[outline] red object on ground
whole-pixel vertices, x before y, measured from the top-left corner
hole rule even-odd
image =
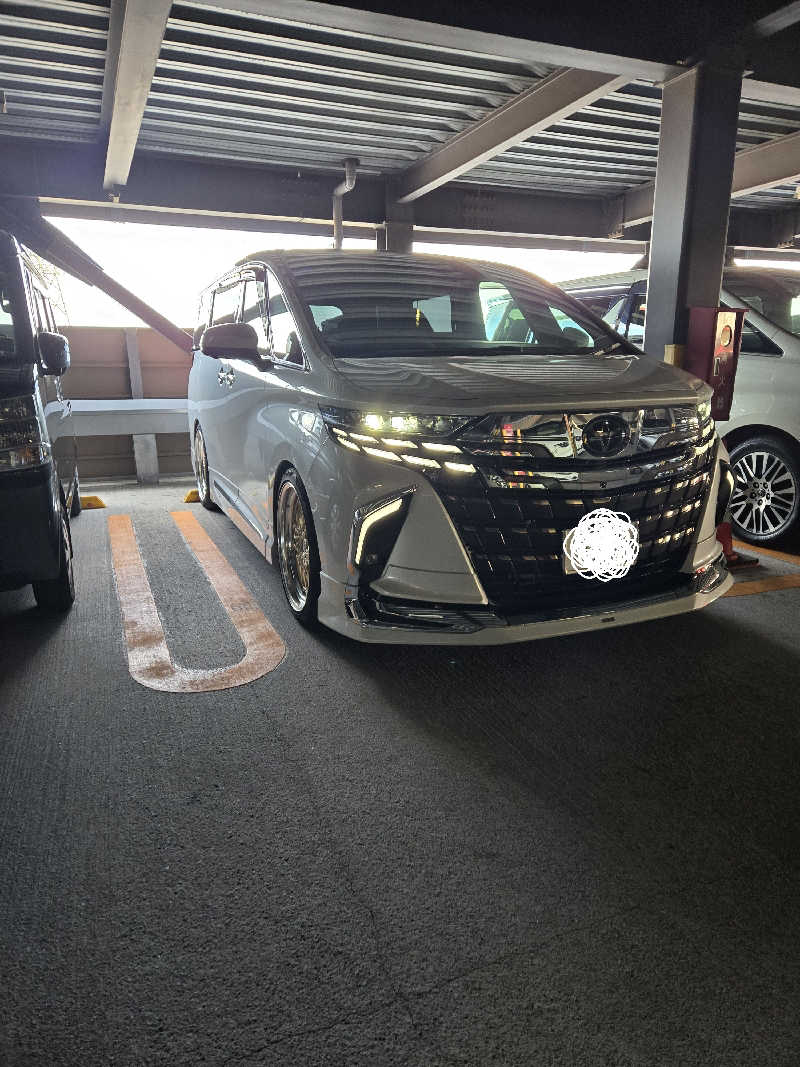
[[[732,527],[730,522],[723,522],[718,525],[716,532],[717,539],[722,546],[726,559],[734,558],[736,554],[733,548]]]

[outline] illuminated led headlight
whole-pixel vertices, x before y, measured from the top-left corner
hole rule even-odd
[[[406,437],[447,437],[457,432],[472,420],[468,417],[452,415],[432,415],[355,410],[325,407],[321,409],[322,416],[328,426],[332,428],[336,427],[348,431],[359,440],[372,436],[400,440]]]

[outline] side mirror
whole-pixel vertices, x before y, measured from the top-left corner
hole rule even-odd
[[[44,331],[40,331],[37,335],[37,340],[40,360],[45,373],[58,376],[62,375],[70,368],[70,352],[68,340],[64,335]]]
[[[204,329],[199,347],[204,354],[214,358],[237,358],[257,362],[262,362],[258,349],[258,337],[254,328],[247,323],[223,323]]]

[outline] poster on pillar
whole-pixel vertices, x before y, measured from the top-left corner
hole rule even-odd
[[[709,384],[714,390],[712,401],[712,415],[716,421],[725,421],[730,417],[745,309],[733,309],[718,307],[691,307],[690,312],[688,336],[683,368]]]

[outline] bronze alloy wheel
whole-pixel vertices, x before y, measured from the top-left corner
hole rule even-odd
[[[310,545],[308,531],[304,512],[298,491],[292,482],[287,480],[282,485],[278,502],[278,536],[280,567],[287,598],[293,609],[298,613],[302,612],[307,603],[310,589]]]

